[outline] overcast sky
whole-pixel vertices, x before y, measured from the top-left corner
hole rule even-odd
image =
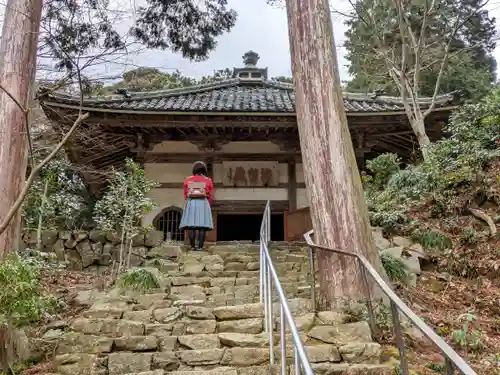
[[[119,65],[105,67],[107,74],[113,73],[138,66],[149,66],[164,69],[179,69],[183,74],[191,76],[201,76],[209,74],[218,69],[238,67],[242,66],[242,55],[249,50],[253,50],[260,55],[259,67],[269,67],[269,76],[290,76],[291,72],[286,13],[285,9],[268,6],[264,0],[229,0],[229,5],[238,12],[238,20],[231,32],[221,37],[217,48],[206,62],[194,63],[170,52],[156,51],[147,51],[131,55]],[[336,14],[332,14],[334,29],[335,42],[339,59],[340,76],[342,80],[349,79],[346,66],[347,62],[344,58],[345,50],[342,46],[344,39],[345,26],[342,17]],[[492,1],[489,6],[490,14],[500,19],[500,10],[498,1]],[[335,2],[334,7],[341,11],[349,10],[349,3],[345,0]],[[496,59],[500,62],[500,46],[495,52]],[[98,69],[102,73],[102,66]]]
[[[184,59],[180,56],[166,51],[156,51],[146,50],[139,53],[131,53],[125,58],[120,58],[118,63],[111,63],[101,64],[84,73],[96,78],[121,75],[125,71],[138,66],[159,68],[165,71],[178,69],[185,75],[198,77],[209,74],[218,69],[238,67],[242,67],[242,55],[249,50],[253,50],[260,54],[259,67],[268,67],[270,76],[291,76],[288,34],[285,9],[268,6],[265,0],[229,0],[229,5],[238,12],[238,19],[236,25],[231,32],[219,38],[218,46],[207,61],[194,63]],[[345,29],[342,17],[332,14],[337,50],[340,66],[340,75],[343,80],[348,79],[344,49],[342,47]],[[143,0],[111,0],[120,10],[131,9],[129,18],[119,21],[124,31],[133,23],[133,5],[138,6]],[[489,6],[490,14],[500,19],[499,0],[491,0]],[[335,8],[344,11],[349,10],[349,3],[345,0],[335,1]],[[500,62],[500,48],[496,48],[495,56]],[[4,10],[0,8],[0,16]]]
[[[163,70],[172,69],[178,69],[184,74],[190,76],[200,76],[211,74],[214,70],[226,68],[242,67],[242,55],[250,49],[260,54],[259,67],[269,67],[269,76],[291,76],[290,58],[286,12],[283,8],[269,6],[265,0],[229,0],[229,6],[237,11],[238,19],[235,27],[228,33],[219,38],[218,46],[207,61],[195,63],[184,59],[180,56],[166,51],[146,51],[136,54],[132,54],[118,64],[110,65],[105,68],[107,74],[112,74],[118,70],[123,70],[125,65],[129,69],[135,66],[147,66],[159,68]],[[345,28],[341,17],[332,13],[338,55],[340,59],[341,79],[347,79],[346,61],[343,57],[345,53],[341,47],[344,37]],[[342,10],[350,9],[347,1],[343,0],[336,7]],[[97,71],[102,72],[102,65]]]

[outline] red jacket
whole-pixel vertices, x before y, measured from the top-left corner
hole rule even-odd
[[[211,178],[201,175],[192,175],[194,176],[187,177],[184,182],[184,200],[188,199],[187,198],[188,188],[188,183],[191,182],[204,182],[206,183],[205,190],[207,194],[207,198],[210,205],[212,203],[214,186],[212,181]]]

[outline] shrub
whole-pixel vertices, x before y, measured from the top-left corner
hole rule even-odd
[[[150,269],[142,268],[135,268],[127,271],[121,275],[117,283],[120,288],[125,289],[136,291],[146,292],[161,287],[161,284],[158,279],[157,276],[152,273]]]
[[[125,268],[130,267],[128,254],[130,254],[133,238],[144,230],[141,225],[141,220],[144,215],[150,212],[155,206],[154,201],[148,197],[148,193],[159,184],[147,179],[144,171],[140,166],[132,160],[127,158],[123,170],[112,169],[108,187],[102,197],[96,203],[94,207],[94,219],[101,229],[109,231],[117,231],[121,239],[119,260],[115,272],[116,276]]]
[[[394,282],[397,281],[404,282],[408,275],[408,268],[402,260],[387,253],[382,252],[380,256],[382,264],[390,280]]]
[[[494,159],[500,157],[500,116],[498,109],[500,102],[500,88],[496,88],[486,97],[478,103],[464,105],[452,116],[446,130],[448,137],[432,144],[428,148],[428,158],[418,165],[411,165],[401,170],[398,156],[391,154],[383,154],[367,163],[367,169],[371,175],[364,178],[365,193],[371,220],[373,225],[394,227],[407,221],[405,214],[411,205],[433,195],[439,203],[440,209],[434,214],[440,214],[454,194],[455,189],[475,181],[479,173]]]
[[[412,233],[412,239],[422,245],[424,249],[434,249],[438,250],[443,251],[452,247],[452,243],[450,239],[446,236],[434,231],[428,230],[420,230]]]
[[[476,318],[472,313],[467,313],[459,316],[457,320],[461,324],[461,328],[452,332],[452,340],[457,346],[469,348],[475,350],[481,349],[483,347],[482,336],[481,332],[475,327]]]
[[[38,267],[25,261],[16,254],[11,254],[4,262],[0,263],[0,326],[12,325],[17,327],[38,321],[46,314],[54,310],[56,306],[56,300],[51,296],[44,295],[39,277],[40,275]]]

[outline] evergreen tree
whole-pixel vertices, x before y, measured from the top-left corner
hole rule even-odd
[[[420,55],[419,96],[433,96],[446,46],[450,40],[448,57],[438,89],[438,94],[460,89],[465,97],[474,97],[484,94],[495,79],[496,63],[492,55],[495,45],[495,21],[484,8],[485,3],[478,0],[457,1],[453,0],[435,0],[431,12],[425,12],[423,3],[416,0],[403,0],[402,4],[414,38],[418,41],[423,36],[422,52]],[[402,44],[406,42],[406,36],[401,34],[395,0],[358,0],[346,23],[348,27],[345,45],[347,52],[346,58],[350,62],[349,72],[353,78],[348,84],[348,89],[354,91],[370,91],[383,88],[387,94],[400,95],[397,85],[388,70],[386,58],[389,51],[397,63],[401,64],[400,58],[402,50]],[[407,55],[405,73],[411,76],[416,56],[410,51]]]

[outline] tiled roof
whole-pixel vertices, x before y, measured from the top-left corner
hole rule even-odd
[[[295,113],[295,96],[292,84],[280,82],[263,80],[243,80],[239,78],[234,78],[205,85],[151,92],[130,92],[127,98],[123,95],[88,98],[84,99],[83,107],[89,108],[142,112],[204,112],[227,113],[235,112],[254,113]],[[345,108],[348,113],[360,113],[404,111],[401,99],[397,97],[382,96],[374,94],[344,93],[344,100]],[[80,106],[80,97],[59,93],[48,93],[40,100],[46,104],[53,105],[61,104],[75,106]],[[436,108],[452,105],[455,101],[455,94],[447,94],[436,97]],[[432,99],[427,98],[421,98],[421,104],[423,108],[428,107]]]

